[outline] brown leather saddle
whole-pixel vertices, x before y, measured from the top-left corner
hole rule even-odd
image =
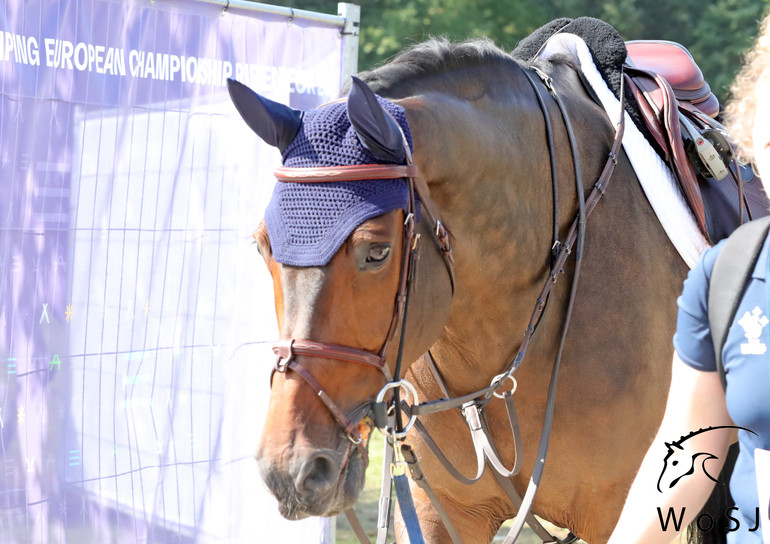
[[[727,236],[742,223],[769,214],[770,202],[759,179],[750,167],[739,165],[733,155],[733,147],[723,126],[715,119],[720,111],[720,105],[690,53],[680,44],[669,41],[626,41],[628,59],[625,68],[627,86],[634,95],[639,106],[640,114],[652,137],[654,146],[673,172],[702,232],[713,244]]]

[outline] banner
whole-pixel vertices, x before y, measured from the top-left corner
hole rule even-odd
[[[270,280],[251,239],[271,192],[278,152],[261,144],[236,113],[225,88],[231,76],[269,97],[297,108],[310,108],[338,96],[342,47],[339,27],[213,6],[202,2],[91,0],[5,0],[0,23],[0,410],[0,542],[304,542],[319,541],[325,520],[286,523],[260,482],[254,457],[269,393],[269,341],[276,337]]]

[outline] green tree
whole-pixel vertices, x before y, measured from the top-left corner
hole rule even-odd
[[[676,41],[690,50],[716,94],[724,101],[729,85],[740,66],[743,53],[755,39],[758,21],[770,10],[770,0],[712,0],[706,3],[696,0],[369,0],[360,2],[362,13],[359,58],[359,69],[364,70],[386,61],[404,48],[433,36],[445,36],[455,41],[487,35],[505,50],[513,49],[518,41],[540,26],[557,17],[593,16],[612,24],[626,40],[641,39],[659,39]],[[274,4],[336,14],[337,2],[333,0],[277,0]]]
[[[617,0],[607,1],[585,0],[556,0],[562,16],[575,17],[582,15],[594,16],[610,23],[628,40],[647,39],[658,39],[675,41],[687,47],[702,70],[713,91],[724,101],[730,84],[740,66],[744,52],[754,42],[758,29],[758,23],[762,16],[770,11],[770,0],[716,0],[706,3],[694,0]]]

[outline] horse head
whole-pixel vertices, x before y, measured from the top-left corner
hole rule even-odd
[[[281,340],[274,349],[278,357],[271,380],[271,397],[257,457],[262,477],[279,501],[281,514],[292,520],[311,515],[333,515],[353,505],[363,485],[368,435],[372,427],[368,414],[374,399],[397,369],[400,355],[405,367],[427,349],[439,333],[449,312],[452,291],[450,275],[435,268],[445,266],[441,251],[431,250],[436,225],[428,225],[430,199],[426,192],[414,191],[415,166],[411,166],[411,136],[404,109],[376,95],[362,81],[354,79],[349,96],[304,113],[266,99],[236,81],[229,81],[230,94],[242,118],[266,142],[280,149],[284,167],[275,172],[279,181],[255,237],[272,277]],[[420,325],[402,333],[405,316],[413,316]],[[409,291],[412,280],[417,287]]]

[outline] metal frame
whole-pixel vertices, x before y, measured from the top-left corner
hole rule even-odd
[[[344,27],[345,23],[345,18],[340,15],[334,15],[315,12],[299,9],[278,6],[245,0],[194,0],[199,2],[218,5],[222,7],[224,11],[231,9],[236,9],[255,12],[265,13],[287,17],[289,21],[299,19],[316,22],[326,23],[333,26]]]
[[[263,13],[287,17],[287,23],[297,20],[316,22],[340,28],[340,33],[343,41],[342,50],[341,85],[351,76],[358,72],[358,56],[360,17],[361,7],[357,4],[341,2],[337,4],[338,14],[334,15],[243,0],[193,0],[199,2],[221,6],[223,12],[233,9],[258,13]]]

